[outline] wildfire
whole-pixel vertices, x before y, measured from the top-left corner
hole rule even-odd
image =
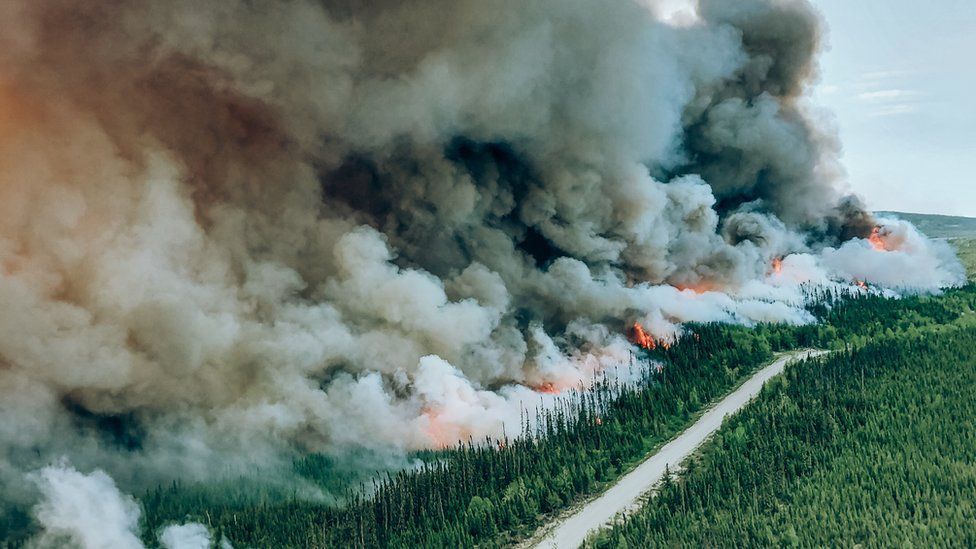
[[[441,412],[427,407],[423,412],[423,416],[426,420],[424,430],[432,446],[438,449],[446,449],[451,447],[463,438],[457,431],[456,427],[454,428],[441,419]]]
[[[874,227],[868,240],[873,249],[877,251],[886,251],[886,246],[884,241],[881,235],[880,227]]]
[[[652,336],[646,332],[643,326],[639,323],[635,322],[631,331],[631,339],[634,344],[649,350],[654,350],[657,346]]]
[[[708,283],[703,282],[696,284],[672,284],[673,287],[682,292],[692,292],[699,295],[707,293],[715,290],[715,287]]]
[[[535,392],[555,395],[561,392],[552,382],[546,382],[538,386],[532,388]]]
[[[671,342],[662,339],[660,340],[655,340],[653,336],[645,330],[645,329],[640,323],[635,322],[630,331],[630,339],[632,343],[648,350],[654,350],[659,346],[665,349],[669,349],[671,346]]]
[[[782,273],[783,267],[783,259],[780,257],[775,257],[772,262],[772,267],[773,273],[778,274]]]
[[[865,281],[855,279],[857,280],[854,280],[855,285],[862,289],[867,289],[867,285]]]

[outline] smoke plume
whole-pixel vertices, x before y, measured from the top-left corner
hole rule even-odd
[[[0,8],[0,284],[0,488],[16,500],[37,487],[24,474],[66,454],[81,469],[103,468],[129,490],[177,476],[203,478],[308,452],[338,453],[357,448],[403,451],[518,430],[520,406],[537,406],[541,391],[569,389],[629,359],[625,330],[637,320],[658,337],[669,337],[688,321],[809,323],[799,284],[851,284],[856,278],[894,288],[931,290],[963,280],[955,257],[901,222],[875,221],[845,189],[837,139],[803,94],[817,74],[816,55],[823,43],[822,19],[806,0],[701,0],[694,15],[665,20],[647,2],[574,0],[261,0],[72,2],[67,0],[9,0]],[[131,505],[122,499],[116,514],[131,516]]]
[[[130,496],[119,491],[113,479],[103,471],[96,470],[87,475],[78,471],[63,461],[29,475],[29,479],[37,485],[43,500],[34,507],[34,515],[42,529],[30,542],[30,546],[37,549],[73,547],[84,549],[146,549],[139,536],[138,528],[141,512],[138,502]],[[210,531],[199,523],[166,526],[160,533],[159,540],[163,549],[209,549],[211,545]],[[222,539],[221,549],[230,549],[229,543]]]

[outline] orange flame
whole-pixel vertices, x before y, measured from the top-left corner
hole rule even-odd
[[[783,265],[783,259],[779,257],[775,257],[772,262],[772,267],[773,273],[778,274],[782,273]]]
[[[595,420],[595,424],[599,426],[600,424],[601,426],[603,422],[601,417],[596,417]]]
[[[867,285],[865,281],[860,280],[856,279],[854,282],[859,288],[863,289],[867,289]]]
[[[659,347],[666,349],[670,349],[672,345],[671,341],[664,339],[655,340],[653,336],[639,323],[635,322],[630,331],[630,339],[632,343],[648,350],[653,350]]]
[[[561,391],[556,387],[554,383],[550,382],[546,382],[538,386],[532,387],[535,392],[547,394],[560,394]]]
[[[884,252],[882,251],[886,251],[886,246],[880,232],[880,227],[874,227],[868,240],[874,250]]]
[[[644,328],[640,323],[635,322],[631,330],[631,339],[633,343],[648,350],[654,350],[657,346],[653,338]]]

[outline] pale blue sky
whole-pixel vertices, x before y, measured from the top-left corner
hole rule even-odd
[[[843,142],[845,163],[852,188],[865,198],[870,208],[976,216],[976,0],[814,0],[828,21],[830,50],[822,57],[822,78],[815,95],[815,102],[832,110]]]

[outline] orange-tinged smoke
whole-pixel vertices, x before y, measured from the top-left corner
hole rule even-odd
[[[783,267],[783,259],[780,257],[775,257],[772,262],[772,270],[774,274],[778,274],[782,273]]]
[[[433,409],[429,408],[423,411],[423,416],[426,420],[424,431],[428,438],[432,447],[439,449],[445,449],[454,446],[458,441],[463,439],[462,433],[459,433],[457,427],[446,422],[441,418],[441,413]]]
[[[717,287],[715,285],[705,282],[701,282],[694,284],[673,284],[673,287],[683,292],[688,291],[694,292],[696,294],[703,294],[708,292],[717,291]]]
[[[883,252],[887,250],[885,242],[882,237],[880,231],[880,227],[875,227],[872,232],[868,240],[874,250]]]

